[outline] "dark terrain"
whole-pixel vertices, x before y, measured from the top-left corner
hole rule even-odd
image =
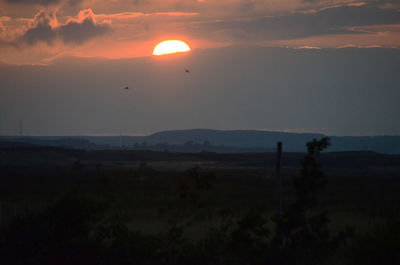
[[[288,152],[305,152],[304,147],[307,142],[319,138],[324,137],[326,135],[311,133],[293,133],[274,131],[244,130],[222,130],[200,129],[194,129],[190,130],[183,130],[163,131],[145,136],[34,136],[4,136],[0,137],[0,145],[8,142],[23,143],[39,146],[47,146],[91,150],[117,149],[138,150],[168,151],[172,152],[195,153],[203,151],[222,153],[229,153],[274,152],[275,148],[276,142],[280,141],[284,143],[284,150]],[[346,151],[367,151],[390,154],[400,154],[400,136],[329,136],[332,144],[329,151],[341,152]]]
[[[18,142],[3,142],[0,146],[0,218],[3,235],[0,243],[6,253],[0,252],[4,264],[53,264],[61,258],[72,257],[61,264],[85,264],[137,264],[263,264],[262,260],[276,258],[274,247],[274,228],[277,224],[275,217],[275,174],[276,156],[275,152],[259,153],[216,153],[212,152],[180,153],[139,150],[87,150],[40,146]],[[374,233],[374,239],[388,241],[387,234],[393,234],[399,226],[396,222],[400,209],[400,156],[368,152],[324,152],[318,158],[327,182],[325,189],[318,184],[307,184],[318,190],[318,205],[311,207],[309,213],[316,214],[324,213],[330,221],[313,223],[313,219],[304,219],[333,235],[325,237],[311,229],[322,245],[339,244],[337,248],[332,246],[332,253],[320,255],[314,264],[359,264],[364,251],[382,244],[377,241],[366,241],[367,233]],[[284,210],[290,212],[291,206],[296,199],[296,186],[293,181],[300,175],[306,153],[283,152],[282,163]],[[300,264],[307,264],[308,259],[293,254]],[[101,246],[91,239],[101,236],[104,241]],[[325,253],[323,249],[314,246],[317,252]],[[279,264],[294,264],[292,259]],[[74,252],[74,248],[80,248],[85,253]],[[376,249],[396,256],[389,250]],[[381,231],[384,224],[391,231]]]

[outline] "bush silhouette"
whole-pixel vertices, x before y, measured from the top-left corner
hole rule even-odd
[[[91,230],[94,221],[98,215],[101,207],[92,201],[75,194],[68,194],[62,198],[44,212],[37,214],[32,214],[18,218],[6,228],[1,238],[0,245],[0,260],[2,264],[88,264],[92,264],[98,259],[98,243],[91,238]]]
[[[400,243],[400,220],[396,219],[382,224],[376,224],[366,233],[355,237],[352,245],[348,251],[348,255],[349,264],[356,265],[373,265],[371,264],[389,265],[400,264],[400,253],[398,247]]]

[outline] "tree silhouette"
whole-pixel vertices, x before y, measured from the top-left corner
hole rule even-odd
[[[307,154],[301,163],[301,168],[300,175],[293,178],[293,182],[295,193],[295,199],[293,203],[288,206],[284,212],[282,217],[276,216],[274,218],[276,225],[276,233],[272,241],[272,245],[273,253],[277,253],[274,257],[276,264],[304,265],[313,264],[319,264],[336,248],[345,240],[351,231],[347,229],[336,235],[332,235],[329,225],[330,220],[325,213],[318,210],[318,195],[322,190],[326,183],[326,178],[318,161],[321,152],[327,148],[330,144],[329,139],[325,137],[320,140],[315,139],[307,144]]]

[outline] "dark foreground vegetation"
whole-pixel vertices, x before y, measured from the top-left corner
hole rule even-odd
[[[319,264],[400,264],[398,246],[400,242],[400,164],[397,156],[380,155],[375,153],[342,153],[320,154],[330,145],[327,138],[307,143],[307,154],[283,154],[284,197],[283,212],[280,216],[275,210],[274,154],[178,154],[163,152],[96,151],[90,152],[63,149],[5,146],[0,151],[1,165],[0,204],[0,264],[80,264],[84,265],[99,264],[202,264],[270,264],[274,265]]]

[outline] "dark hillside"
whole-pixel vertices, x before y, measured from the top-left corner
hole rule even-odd
[[[216,163],[220,166],[238,167],[275,168],[276,155],[274,152],[264,153],[220,153],[210,152],[188,153],[176,153],[164,151],[136,150],[97,150],[89,151],[52,147],[43,147],[20,143],[4,143],[0,145],[0,166],[8,168],[52,167],[58,166],[69,167],[80,161],[79,163],[89,163],[93,165],[105,163],[120,163],[165,162],[181,163],[179,162],[189,162]],[[381,154],[373,152],[329,152],[323,154],[320,159],[325,168],[340,169],[349,169],[386,168],[400,169],[400,155],[393,155]],[[284,152],[282,158],[282,167],[298,168],[304,153],[288,152]]]

